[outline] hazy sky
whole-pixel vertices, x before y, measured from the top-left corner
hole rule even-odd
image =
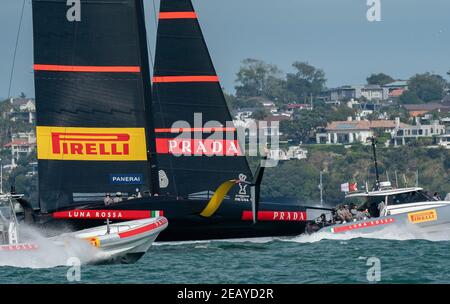
[[[289,71],[291,63],[296,60],[308,62],[323,69],[327,75],[329,87],[347,84],[362,84],[371,72],[385,72],[396,78],[408,78],[413,74],[427,71],[445,74],[450,68],[450,0],[381,0],[382,8],[382,21],[371,23],[366,20],[367,0],[194,0],[207,43],[223,85],[228,92],[234,92],[234,80],[242,59],[250,57],[260,59],[277,65],[284,71]],[[22,0],[0,0],[0,97],[7,96],[14,48]],[[26,0],[23,27],[21,31],[12,88],[12,95],[16,95],[23,91],[30,96],[34,96],[32,65],[32,35],[31,0]],[[158,0],[145,0],[147,5],[148,27],[151,48],[154,48],[155,24],[153,8],[153,1],[158,6]]]

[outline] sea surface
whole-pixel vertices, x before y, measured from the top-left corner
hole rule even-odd
[[[284,238],[267,238],[221,241],[187,242],[166,244],[156,243],[140,261],[130,265],[81,266],[79,283],[267,283],[446,283],[450,283],[450,241],[439,239],[409,239],[391,232],[381,232],[369,238],[358,237],[353,238],[322,234]],[[53,252],[49,252],[44,262],[38,258],[31,261],[14,256],[0,257],[0,283],[71,283],[67,280],[68,266],[49,267],[48,259],[55,261],[52,256]]]

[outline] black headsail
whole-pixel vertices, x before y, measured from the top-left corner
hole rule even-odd
[[[148,143],[146,111],[145,103],[151,98],[145,29],[142,20],[144,16],[142,0],[85,0],[77,1],[55,0],[33,0],[34,50],[35,89],[36,93],[40,204],[43,212],[51,212],[89,198],[96,200],[106,192],[134,192],[137,187],[142,192],[149,188]]]
[[[190,0],[162,0],[160,7],[153,82],[153,111],[155,119],[156,147],[160,177],[161,193],[191,198],[204,198],[211,194],[224,181],[234,179],[245,181],[252,181],[252,175],[245,157],[245,152],[238,140],[236,128],[231,123],[232,119],[228,108],[214,67],[200,28],[196,13]],[[227,198],[240,201],[249,201],[250,189],[243,183],[229,194]]]

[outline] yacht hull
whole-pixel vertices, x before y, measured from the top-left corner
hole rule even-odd
[[[157,241],[180,241],[260,237],[299,235],[304,232],[307,219],[306,207],[294,204],[260,203],[258,215],[258,222],[254,225],[251,215],[251,202],[245,202],[225,201],[213,216],[207,218],[199,215],[209,201],[203,200],[180,200],[154,196],[130,200],[107,206],[102,203],[85,205],[65,210],[59,210],[58,213],[64,213],[64,217],[55,218],[55,214],[38,214],[37,219],[37,225],[42,225],[53,228],[59,231],[63,229],[78,230],[104,225],[105,218],[96,219],[92,216],[86,217],[86,212],[90,210],[97,210],[110,211],[110,219],[113,223],[122,221],[122,219],[115,217],[113,211],[122,212],[131,211],[158,212],[169,220],[170,224],[168,228],[160,233]]]

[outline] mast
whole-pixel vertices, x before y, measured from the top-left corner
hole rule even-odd
[[[376,140],[374,136],[373,135],[370,139],[371,141],[373,154],[374,160],[374,164],[376,176],[376,181],[375,185],[377,191],[378,190],[380,189],[380,180],[379,175],[377,158],[376,153]]]
[[[158,167],[156,155],[155,135],[154,128],[155,130],[152,112],[152,94],[150,70],[149,64],[147,35],[145,23],[145,12],[143,0],[137,0],[136,8],[137,10],[137,15],[138,33],[140,44],[141,61],[144,98],[144,105],[146,129],[148,165],[149,177],[149,184],[152,195],[159,194],[160,187],[159,189]]]
[[[3,167],[2,160],[0,157],[0,194],[4,193],[3,192]]]

